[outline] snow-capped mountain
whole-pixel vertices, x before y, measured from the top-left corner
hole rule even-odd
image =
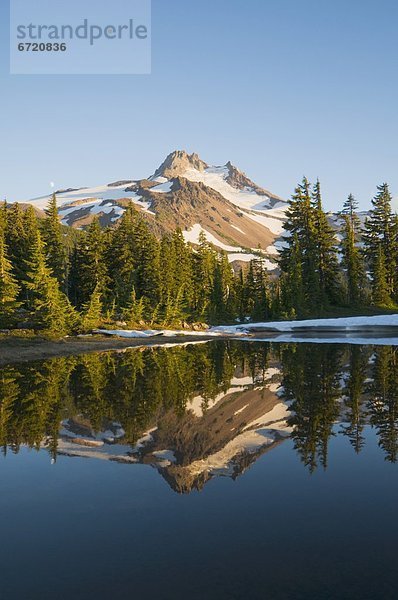
[[[247,261],[257,255],[268,256],[269,269],[275,268],[274,258],[277,253],[278,239],[282,232],[286,202],[274,194],[258,186],[243,173],[229,162],[222,166],[209,166],[196,154],[188,154],[184,151],[175,151],[168,156],[153,175],[141,180],[124,180],[89,188],[70,188],[56,192],[62,224],[77,228],[87,226],[96,214],[104,226],[113,224],[122,216],[129,202],[133,203],[157,234],[161,234],[179,227],[183,230],[185,239],[196,245],[200,234],[204,232],[208,240],[228,253],[231,262],[236,260]],[[27,201],[38,209],[43,209],[48,201],[49,195]]]

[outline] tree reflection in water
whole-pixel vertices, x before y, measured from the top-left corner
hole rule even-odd
[[[166,348],[145,348],[56,359],[2,368],[0,375],[0,442],[4,455],[10,450],[16,454],[23,445],[36,450],[46,448],[55,461],[59,454],[94,456],[127,462],[144,462],[154,465],[175,490],[182,492],[199,489],[214,475],[238,476],[262,454],[291,436],[297,455],[312,473],[318,466],[327,467],[329,441],[332,436],[345,435],[357,454],[364,446],[366,425],[374,428],[387,461],[397,461],[398,437],[398,379],[397,348],[390,346],[377,347],[323,344],[278,344],[232,341],[214,341],[210,343]]]

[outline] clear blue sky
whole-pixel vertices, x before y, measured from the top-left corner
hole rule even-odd
[[[287,198],[302,175],[321,179],[327,208],[338,208],[348,193],[352,191],[366,208],[378,182],[389,181],[393,194],[398,196],[398,3],[394,0],[171,0],[153,0],[153,71],[151,76],[9,76],[8,71],[8,2],[2,0],[0,11],[0,166],[0,195],[10,201],[49,193],[49,182],[54,180],[56,187],[92,185],[122,178],[139,178],[151,174],[169,152],[177,148],[198,152],[207,163],[222,164],[230,160],[258,183]]]

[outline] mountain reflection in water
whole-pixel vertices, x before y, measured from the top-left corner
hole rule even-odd
[[[168,348],[148,348],[61,358],[3,368],[0,375],[0,442],[5,456],[9,450],[17,454],[22,445],[39,450],[45,448],[55,462],[58,455],[78,456],[130,463],[142,463],[154,466],[174,490],[182,494],[201,489],[214,476],[238,477],[262,455],[290,437],[301,461],[311,471],[328,465],[328,444],[332,435],[345,436],[355,452],[360,452],[364,444],[364,426],[369,425],[375,429],[381,450],[388,461],[396,462],[398,445],[398,379],[397,348],[392,346],[362,346],[315,344],[276,344],[234,341],[214,341],[209,343]]]

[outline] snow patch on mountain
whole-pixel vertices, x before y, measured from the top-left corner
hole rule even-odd
[[[210,472],[214,475],[231,475],[233,471],[233,462],[236,457],[246,454],[248,455],[253,454],[268,446],[272,446],[275,442],[275,438],[271,432],[261,430],[245,431],[229,442],[220,450],[203,459],[195,461],[186,467],[191,474],[198,474],[206,472]]]
[[[237,231],[243,234],[243,235],[247,235],[243,230],[236,226],[232,224],[231,227]]]
[[[220,393],[213,399],[206,399],[202,396],[197,396],[190,400],[187,405],[187,410],[190,410],[195,416],[199,418],[203,417],[204,413],[210,410],[215,407],[218,403],[229,395],[234,393],[246,391],[246,386],[240,386],[232,385],[229,389]]]
[[[100,202],[107,200],[113,200],[128,199],[145,211],[149,210],[151,203],[143,200],[136,192],[126,192],[126,182],[121,185],[111,187],[107,184],[97,186],[89,188],[82,188],[65,192],[61,192],[57,194],[57,203],[61,210],[64,205],[69,205],[72,210],[72,203],[79,203],[79,205],[75,205],[73,209],[78,210],[83,207],[90,208],[96,206],[98,202],[93,202],[94,200]],[[29,201],[32,204],[38,208],[45,209],[52,195],[48,195]],[[87,203],[83,202],[87,199]]]
[[[208,242],[219,248],[228,252],[235,252],[239,250],[243,252],[243,249],[236,246],[231,246],[227,245],[220,241],[213,235],[209,232],[204,229],[200,224],[196,224],[191,228],[183,232],[184,241],[199,245],[199,239],[201,232],[205,235]]]
[[[230,253],[228,254],[228,258],[230,262],[238,261],[245,262],[249,262],[252,260],[259,258],[259,256],[251,253],[247,253],[241,252],[243,253]]]
[[[266,227],[273,233],[278,236],[282,234],[284,230],[283,226],[285,219],[285,213],[286,207],[284,206],[283,208],[271,209],[264,211],[263,214],[251,212],[245,212],[244,216]]]
[[[96,201],[77,205],[63,205],[59,210],[59,214],[61,218],[61,223],[65,225],[69,225],[68,216],[73,215],[74,220],[81,210],[83,216],[88,209],[90,215],[109,214],[113,213],[112,220],[117,220],[125,213],[123,208],[109,201],[105,202],[102,200],[96,200]]]
[[[182,175],[188,180],[201,183],[215,190],[232,203],[240,208],[248,210],[267,210],[271,207],[270,202],[270,198],[266,196],[260,195],[252,189],[248,188],[240,189],[234,187],[227,182],[229,175],[229,170],[227,166],[210,167],[202,171],[192,168],[186,170]]]
[[[166,180],[166,181],[161,183],[158,185],[151,188],[151,192],[160,193],[168,193],[172,191],[173,186],[173,182],[171,179],[170,181]]]

